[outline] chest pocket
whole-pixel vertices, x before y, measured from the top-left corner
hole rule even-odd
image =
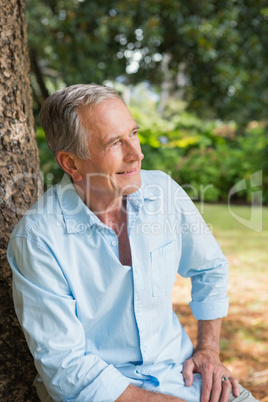
[[[176,240],[175,240],[160,248],[156,249],[151,252],[152,276],[152,293],[153,297],[161,297],[170,295],[175,281],[178,267],[179,263],[179,254],[177,248],[177,244]]]

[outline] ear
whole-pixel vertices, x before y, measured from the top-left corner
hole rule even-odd
[[[83,177],[78,167],[78,157],[69,152],[63,151],[59,151],[57,154],[57,160],[62,169],[68,174],[72,177],[73,181],[81,181]]]

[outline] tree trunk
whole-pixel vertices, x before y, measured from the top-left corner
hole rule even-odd
[[[22,332],[15,316],[11,294],[11,272],[6,259],[6,249],[11,232],[23,214],[36,200],[38,196],[38,188],[41,188],[41,180],[39,174],[39,163],[38,152],[35,137],[29,79],[29,60],[28,56],[25,11],[25,2],[21,0],[1,0],[0,9],[0,46],[1,50],[0,59],[0,304],[1,308],[0,315],[1,338],[0,345],[0,401],[38,401],[32,384],[35,374],[35,369]]]

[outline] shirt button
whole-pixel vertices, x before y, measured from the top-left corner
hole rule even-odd
[[[113,245],[111,246],[116,246],[117,244],[118,243],[114,240],[114,242],[113,240],[111,244]]]
[[[39,345],[36,349],[37,354],[38,353],[42,351],[42,349]]]

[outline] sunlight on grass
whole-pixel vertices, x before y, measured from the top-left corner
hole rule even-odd
[[[212,228],[213,233],[220,245],[224,254],[227,256],[230,267],[229,277],[230,281],[229,291],[234,292],[234,298],[237,299],[238,295],[243,293],[243,291],[250,291],[252,299],[256,297],[256,302],[263,299],[260,295],[266,295],[267,291],[268,259],[268,250],[267,246],[268,232],[268,208],[263,208],[263,228],[261,232],[256,232],[244,226],[240,223],[236,221],[229,211],[227,205],[216,205],[206,204],[202,206],[196,205],[202,213],[203,218]],[[188,304],[189,299],[190,285],[189,281],[180,278],[176,286],[181,288]],[[239,216],[250,216],[250,206],[232,206],[232,210]]]

